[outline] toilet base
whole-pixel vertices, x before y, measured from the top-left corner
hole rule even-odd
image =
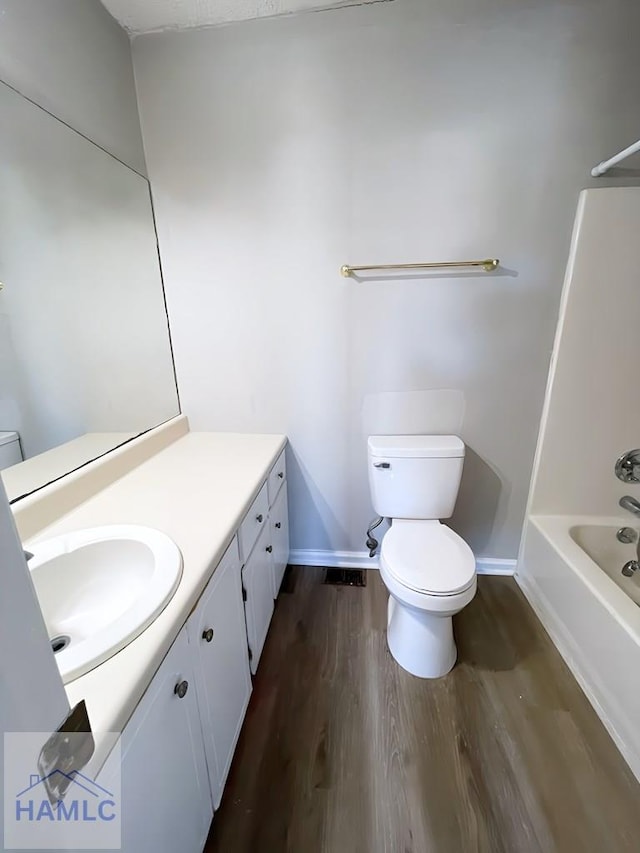
[[[392,656],[403,669],[420,678],[437,678],[447,674],[454,666],[457,656],[457,649],[454,641],[452,619],[451,615],[439,615],[401,604],[390,594],[388,607],[387,643]]]

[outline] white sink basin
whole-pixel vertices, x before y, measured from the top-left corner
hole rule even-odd
[[[182,556],[174,541],[155,529],[134,525],[115,525],[83,530],[40,541],[28,546],[33,555],[28,564],[63,681],[67,683],[103,663],[137,637],[153,622],[175,593],[182,574]]]

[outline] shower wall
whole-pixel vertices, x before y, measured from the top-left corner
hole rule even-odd
[[[580,196],[564,289],[530,501],[530,514],[615,515],[623,512],[617,505],[622,494],[632,494],[640,499],[640,486],[626,485],[614,476],[615,459],[626,450],[640,446],[640,239],[640,187],[587,189]]]

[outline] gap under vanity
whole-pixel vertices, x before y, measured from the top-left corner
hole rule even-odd
[[[640,144],[637,139],[640,8],[634,0],[514,0],[373,0],[250,0],[0,0],[0,606],[1,841],[3,851],[181,853],[637,853],[640,847],[640,427],[635,320],[640,314]]]

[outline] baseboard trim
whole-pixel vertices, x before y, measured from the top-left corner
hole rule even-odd
[[[311,566],[321,566],[333,568],[379,569],[379,562],[377,557],[369,558],[368,552],[319,550],[302,549],[290,551],[289,562],[294,565]]]
[[[289,562],[294,565],[311,566],[321,566],[335,568],[379,569],[379,562],[378,557],[369,558],[367,551],[343,551],[298,549],[290,551]],[[514,575],[517,560],[482,557],[476,559],[476,570],[479,575],[497,575],[510,576]]]
[[[514,576],[516,571],[517,563],[516,559],[493,558],[487,557],[476,558],[476,569],[478,574],[483,575],[487,575]]]

